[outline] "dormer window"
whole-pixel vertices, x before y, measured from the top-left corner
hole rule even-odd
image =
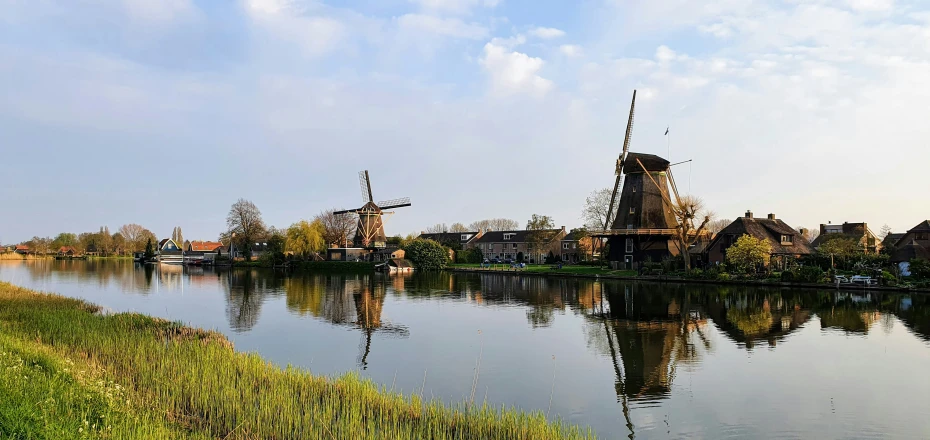
[[[781,244],[784,245],[791,245],[793,237],[790,235],[782,235],[781,238]]]
[[[469,234],[462,234],[460,240],[463,241],[468,241],[471,237],[471,235]]]
[[[503,239],[506,240],[511,240],[511,238],[516,234],[512,233],[507,233],[503,234]]]

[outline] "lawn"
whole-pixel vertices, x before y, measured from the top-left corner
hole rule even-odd
[[[567,439],[595,438],[591,431],[547,420],[540,412],[531,413],[464,402],[454,406],[422,401],[417,395],[404,395],[381,388],[353,373],[334,378],[316,376],[298,368],[278,368],[255,354],[237,353],[222,334],[185,327],[179,324],[137,314],[100,315],[97,307],[74,299],[39,293],[0,282],[0,439],[165,439],[188,438],[235,439]]]

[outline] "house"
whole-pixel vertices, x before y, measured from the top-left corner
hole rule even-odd
[[[487,259],[497,258],[518,260],[519,256],[523,256],[525,261],[532,263],[542,263],[550,253],[556,256],[561,255],[561,239],[567,235],[564,225],[561,229],[556,229],[536,231],[521,230],[507,231],[490,231],[485,233],[473,243],[481,251]],[[543,246],[539,249],[533,249],[533,237],[536,233],[542,238]]]
[[[362,261],[367,257],[368,251],[362,248],[331,248],[327,249],[326,260],[331,261]]]
[[[30,252],[30,248],[28,246],[24,245],[17,245],[15,246],[14,247],[14,252],[19,254],[23,254],[24,255],[29,253]]]
[[[432,233],[421,233],[418,238],[434,240],[454,250],[473,249],[475,241],[485,233],[480,230],[476,232],[454,232]]]
[[[561,261],[571,263],[576,263],[580,261],[586,261],[596,256],[592,253],[598,250],[594,248],[595,238],[589,236],[581,230],[573,229],[560,240],[560,254]]]
[[[387,269],[389,273],[404,273],[413,271],[413,267],[411,263],[407,260],[402,258],[393,258],[388,260],[385,264]]]
[[[917,243],[916,239],[912,238],[910,242],[906,244],[897,246],[894,252],[890,257],[890,262],[897,265],[902,276],[910,276],[910,262],[916,258],[930,260],[930,249]]]
[[[256,241],[250,244],[251,256],[254,261],[259,258],[265,253],[269,251],[269,245],[267,241]],[[244,248],[236,244],[233,244],[230,253],[233,259],[241,258],[245,258],[246,253]]]
[[[218,255],[223,253],[227,249],[221,242],[201,241],[185,241],[183,248],[186,255],[196,255],[201,256],[207,254],[213,254]]]
[[[174,240],[165,238],[159,241],[156,251],[159,262],[171,264],[179,264],[183,263],[183,250]]]
[[[930,250],[930,220],[925,220],[909,230],[896,242],[896,246],[899,247],[907,245],[912,241],[925,249]]]
[[[804,238],[802,233],[793,229],[782,220],[776,218],[774,214],[768,214],[767,218],[754,218],[752,211],[747,211],[743,217],[739,217],[718,233],[707,248],[707,261],[709,265],[722,264],[726,261],[726,250],[736,242],[738,238],[744,235],[748,235],[767,241],[771,247],[770,262],[782,266],[790,259],[812,254],[814,251],[809,242]]]
[[[58,251],[57,255],[60,257],[73,257],[77,255],[78,255],[78,251],[74,248],[71,246],[61,246]]]
[[[820,234],[810,245],[817,251],[821,245],[838,234],[855,240],[864,253],[871,254],[877,254],[880,252],[882,245],[875,234],[868,228],[867,223],[851,223],[845,222],[841,225],[827,224],[820,224]]]
[[[894,253],[896,246],[906,234],[904,233],[888,233],[884,238],[881,243],[882,248],[882,252],[890,255]]]

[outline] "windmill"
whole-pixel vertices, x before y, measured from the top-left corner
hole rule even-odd
[[[673,190],[677,204],[678,194],[671,172],[669,161],[657,155],[629,152],[634,118],[636,91],[634,90],[622,151],[617,161],[615,171],[616,177],[603,232],[591,234],[595,237],[606,238],[609,248],[608,261],[622,261],[626,267],[631,268],[633,263],[649,260],[656,261],[679,253],[673,238],[679,225],[673,212],[673,203],[668,190]]]
[[[385,212],[385,210],[411,206],[411,202],[409,198],[396,199],[375,203],[373,198],[369,174],[367,170],[359,172],[359,180],[363,203],[362,207],[355,209],[336,211],[334,215],[344,215],[353,214],[358,216],[357,228],[354,239],[354,247],[373,249],[386,247],[386,237],[383,225],[383,216],[393,214],[393,212]]]

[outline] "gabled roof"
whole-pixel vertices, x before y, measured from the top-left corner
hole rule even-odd
[[[423,233],[418,236],[418,238],[435,240],[440,242],[451,241],[463,241],[461,238],[462,235],[470,235],[469,239],[464,241],[472,240],[471,239],[478,235],[478,232],[467,231],[465,232],[453,232],[431,233]]]
[[[221,242],[201,241],[190,241],[190,250],[196,252],[212,252],[219,248],[224,246]]]
[[[58,251],[60,253],[65,253],[69,252],[69,251],[73,253],[77,253],[77,250],[71,246],[61,246]]]
[[[894,263],[910,261],[915,258],[930,259],[930,250],[929,250],[918,244],[912,239],[909,243],[898,248],[891,256],[890,261]]]
[[[771,220],[767,218],[759,218],[739,217],[718,233],[712,242],[711,248],[724,236],[729,235],[740,236],[746,234],[758,238],[764,239],[770,244],[773,254],[781,254],[800,255],[814,253],[810,243],[797,232],[780,219]],[[792,245],[781,245],[781,235],[792,235]]]
[[[652,154],[629,152],[624,161],[624,173],[642,173],[642,169],[636,159],[638,159],[648,171],[666,171],[669,167],[670,162],[663,158]]]
[[[894,247],[900,239],[901,240],[907,233],[888,233],[882,241],[882,247]]]
[[[25,245],[16,245],[15,248],[15,250],[19,251],[20,250],[24,251],[29,250],[29,247]]]
[[[174,243],[176,247],[180,248],[182,247],[178,246],[176,242],[169,238],[167,238],[159,241],[158,245],[158,249],[162,249],[169,242]]]
[[[514,242],[518,243],[527,241],[528,234],[534,231],[522,230],[514,230],[512,231],[491,231],[487,232],[481,237],[474,241],[477,243],[502,242]],[[552,229],[550,230],[539,231],[545,234],[551,234],[554,239],[563,230],[559,229]],[[506,240],[504,238],[504,234],[514,234],[510,239]]]
[[[930,232],[930,220],[925,220],[920,223],[914,227],[907,231],[910,233],[911,232]]]

